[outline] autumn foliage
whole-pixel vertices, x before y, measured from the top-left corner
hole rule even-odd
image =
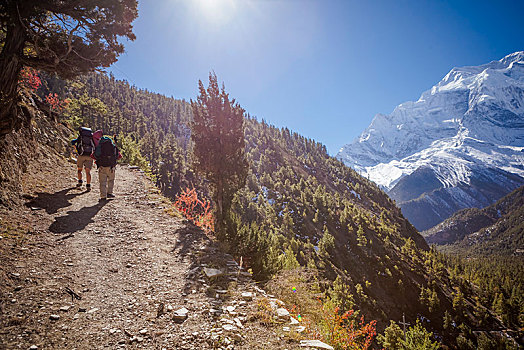
[[[51,111],[56,112],[60,112],[64,109],[66,108],[69,103],[69,99],[61,100],[59,98],[57,94],[55,93],[48,93],[50,94],[46,96],[46,101],[47,103],[50,107]]]
[[[366,350],[370,348],[376,334],[376,321],[374,320],[366,324],[363,316],[359,317],[353,309],[343,313],[340,312],[340,308],[335,306],[330,300],[324,303],[319,299],[321,305],[320,322],[313,322],[306,316],[300,316],[300,308],[295,305],[289,310],[290,314],[301,321],[301,323],[306,327],[306,331],[311,337],[319,339],[331,345],[336,349],[345,350]]]
[[[211,203],[206,199],[199,199],[196,191],[193,187],[192,189],[186,188],[176,198],[174,205],[183,215],[187,219],[207,232],[214,231],[214,219],[211,207]]]
[[[33,92],[35,92],[41,85],[41,80],[36,69],[29,67],[24,67],[21,71],[19,79],[19,85],[31,90]]]
[[[39,89],[42,83],[39,75],[39,71],[33,68],[29,67],[24,67],[21,71],[19,79],[19,85],[29,90],[34,93]],[[66,108],[69,103],[69,99],[61,100],[56,93],[49,93],[45,98],[45,102],[49,105],[51,112],[60,112]]]
[[[324,330],[323,335],[326,341],[328,341],[338,349],[351,350],[362,350],[367,349],[371,346],[373,339],[376,334],[376,321],[374,320],[368,323],[364,323],[364,317],[355,317],[354,310],[350,310],[341,314],[338,312],[340,311],[338,307],[332,309],[323,307],[324,315]]]

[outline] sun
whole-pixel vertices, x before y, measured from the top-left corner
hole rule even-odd
[[[237,9],[237,0],[193,0],[196,5],[198,14],[204,19],[208,22],[216,24],[224,24],[228,22],[235,16]]]

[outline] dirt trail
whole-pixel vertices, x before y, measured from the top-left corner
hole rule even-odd
[[[116,198],[105,202],[98,202],[99,191],[96,171],[93,177],[93,190],[89,192],[71,186],[74,180],[69,177],[58,179],[56,183],[32,197],[24,207],[1,215],[24,224],[28,232],[7,235],[0,242],[0,303],[0,348],[6,349],[101,349],[136,348],[159,349],[256,348],[281,349],[280,338],[271,332],[261,335],[257,327],[246,325],[241,331],[243,340],[223,343],[223,335],[213,335],[211,329],[216,325],[217,317],[227,305],[233,304],[242,322],[248,322],[255,309],[256,302],[246,303],[238,300],[242,291],[255,290],[254,283],[243,273],[235,277],[207,280],[201,271],[205,266],[238,269],[231,257],[221,253],[201,231],[180,219],[167,214],[165,210],[169,205],[156,191],[140,171],[123,165],[117,169],[115,192]],[[173,321],[174,310],[186,307],[190,316],[183,322]],[[82,299],[76,299],[67,292],[68,288]],[[234,290],[229,289],[233,282]]]

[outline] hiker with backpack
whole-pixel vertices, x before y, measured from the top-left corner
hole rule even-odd
[[[115,177],[115,171],[117,160],[122,157],[112,139],[107,136],[102,136],[98,142],[92,157],[96,159],[96,163],[98,168],[100,189],[100,201],[104,201],[109,198],[114,198],[113,190]]]
[[[78,182],[76,187],[81,187],[83,182],[82,177],[82,171],[85,167],[86,177],[86,191],[91,191],[91,176],[90,171],[93,165],[93,160],[91,156],[95,148],[93,138],[93,134],[90,128],[84,127],[79,127],[79,134],[77,138],[72,140],[71,142],[76,148],[78,155],[77,160],[78,178]]]

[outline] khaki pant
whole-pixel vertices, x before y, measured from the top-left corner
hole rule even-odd
[[[77,168],[79,169],[83,169],[84,166],[87,169],[91,169],[93,165],[93,159],[88,155],[79,155],[77,158]]]
[[[107,167],[99,167],[98,171],[99,175],[100,193],[100,197],[102,198],[106,198],[108,194],[112,194],[113,192],[114,183],[115,177],[115,168]]]

